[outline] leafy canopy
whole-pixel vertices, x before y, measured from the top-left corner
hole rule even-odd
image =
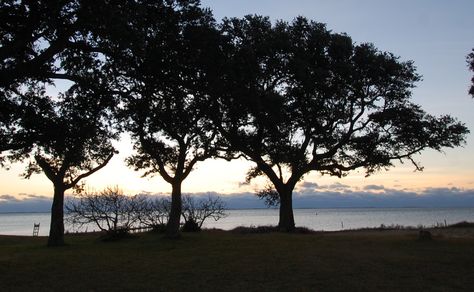
[[[423,169],[414,159],[414,155],[428,148],[440,150],[444,147],[461,146],[468,129],[449,115],[437,117],[428,114],[411,101],[411,90],[420,79],[411,61],[405,62],[392,54],[379,51],[371,44],[355,44],[348,35],[329,32],[324,25],[300,17],[289,23],[280,21],[273,25],[268,18],[257,16],[248,16],[243,19],[226,19],[221,27],[222,34],[227,38],[225,51],[228,61],[220,80],[223,87],[216,89],[219,100],[214,118],[218,123],[221,133],[228,140],[230,150],[242,152],[246,157],[256,163],[256,167],[249,172],[249,179],[265,173],[279,192],[288,189],[292,190],[297,182],[308,172],[313,171],[340,177],[357,168],[364,168],[367,175],[392,166],[394,160],[409,160],[419,169]]]
[[[75,186],[83,178],[96,171],[97,167],[106,164],[115,152],[111,140],[117,138],[117,134],[109,126],[106,108],[100,101],[70,90],[60,98],[55,100],[49,97],[34,95],[29,97],[24,107],[28,110],[21,122],[21,131],[33,132],[35,139],[34,143],[29,147],[20,149],[12,152],[9,158],[13,161],[21,161],[26,160],[30,162],[24,176],[28,179],[32,174],[44,171],[48,178],[54,183],[60,183],[67,189]]]
[[[211,157],[214,153],[213,146],[216,136],[207,117],[208,106],[206,100],[207,80],[213,63],[212,54],[218,47],[212,46],[213,40],[217,38],[212,17],[209,11],[201,9],[198,1],[159,1],[142,15],[135,27],[135,42],[129,45],[128,50],[122,50],[117,57],[111,59],[111,70],[117,72],[115,83],[121,92],[123,107],[121,113],[124,118],[124,128],[131,133],[135,142],[134,147],[138,153],[127,161],[138,170],[146,169],[145,175],[158,173],[169,183],[184,180],[197,162]]]

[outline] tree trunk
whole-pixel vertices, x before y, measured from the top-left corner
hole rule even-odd
[[[64,245],[64,217],[63,219],[64,213],[64,196],[65,188],[61,185],[54,185],[54,194],[52,207],[51,212],[51,220],[49,236],[47,245],[51,247],[54,246],[60,246]]]
[[[166,228],[166,237],[171,238],[180,238],[180,223],[182,207],[181,186],[181,181],[172,184],[172,189],[171,208],[168,221]]]
[[[295,230],[295,224],[293,212],[292,201],[292,190],[286,189],[279,191],[280,197],[279,223],[278,226],[280,231],[285,232],[291,232]]]

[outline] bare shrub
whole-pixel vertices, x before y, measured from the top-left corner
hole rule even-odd
[[[126,233],[134,224],[138,222],[137,214],[139,205],[136,200],[137,196],[132,197],[124,195],[122,190],[117,187],[108,187],[101,192],[85,191],[81,192],[75,197],[67,201],[65,206],[66,216],[66,220],[70,223],[81,228],[86,225],[94,224],[102,231],[115,234]]]
[[[135,197],[136,209],[136,218],[142,227],[143,226],[151,227],[155,230],[162,230],[167,223],[171,207],[171,199],[164,197],[152,197],[144,195],[138,195]]]
[[[225,203],[217,196],[208,195],[207,197],[198,199],[189,195],[184,195],[182,199],[182,216],[185,221],[183,227],[183,231],[197,231],[201,230],[203,224],[208,218],[212,218],[216,221],[227,216],[225,212]]]

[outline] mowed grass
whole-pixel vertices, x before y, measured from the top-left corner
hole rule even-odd
[[[93,235],[70,235],[65,238],[69,245],[61,248],[46,248],[46,238],[0,236],[0,291],[6,291],[472,291],[474,284],[474,238],[452,238],[436,237],[431,241],[418,241],[416,231],[374,231],[306,234],[284,234],[278,233],[256,234],[241,234],[219,231],[206,231],[195,234],[184,234],[180,240],[166,240],[159,234],[150,233],[119,241],[103,242]]]

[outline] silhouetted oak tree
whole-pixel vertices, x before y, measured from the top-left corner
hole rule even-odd
[[[80,180],[94,173],[105,166],[114,155],[115,150],[111,143],[111,139],[116,138],[116,134],[105,121],[108,120],[106,107],[101,100],[93,96],[86,96],[87,92],[81,92],[79,88],[73,88],[59,98],[53,99],[49,97],[40,95],[36,92],[32,95],[23,97],[24,101],[29,100],[24,106],[29,111],[27,117],[21,119],[21,128],[25,131],[34,132],[35,142],[29,147],[20,149],[12,152],[9,158],[13,161],[29,161],[24,177],[29,178],[32,174],[42,172],[53,183],[54,189],[53,205],[51,211],[51,224],[48,242],[49,247],[64,244],[63,236],[64,232],[63,214],[64,196],[65,191],[75,187]]]
[[[213,28],[214,22],[210,12],[199,7],[199,1],[157,1],[148,7],[146,12],[141,14],[135,25],[135,40],[128,49],[122,51],[122,56],[112,60],[111,69],[118,73],[116,83],[122,94],[124,121],[125,129],[131,133],[136,154],[128,159],[128,164],[138,171],[145,170],[144,176],[157,173],[171,185],[171,208],[166,233],[168,237],[178,237],[182,205],[181,198],[181,184],[188,176],[197,162],[212,157],[215,153],[216,134],[207,118],[209,107],[206,101],[207,79],[213,63],[212,53],[218,46],[212,46],[213,40],[217,38],[217,31]]]
[[[215,88],[219,98],[214,118],[222,135],[228,140],[229,150],[242,153],[257,166],[248,173],[248,180],[263,174],[270,180],[279,195],[280,205],[279,228],[284,231],[292,231],[295,227],[292,204],[292,193],[296,185],[308,172],[315,171],[333,176],[341,177],[358,168],[364,168],[367,175],[393,166],[393,161],[411,161],[417,170],[423,169],[414,159],[415,155],[428,148],[440,151],[444,147],[454,147],[463,144],[467,128],[450,116],[435,117],[426,113],[417,105],[411,102],[411,90],[420,78],[411,62],[403,62],[390,53],[381,52],[370,44],[354,44],[348,35],[329,32],[324,24],[313,22],[301,17],[291,23],[281,22],[272,25],[268,18],[249,16],[242,19],[226,19],[222,25],[222,33],[227,39],[223,49],[227,59],[220,76],[220,87]]]
[[[110,120],[110,109],[114,102],[109,98],[108,75],[104,74],[102,64],[117,47],[128,41],[131,23],[126,12],[137,6],[143,6],[142,1],[111,1],[101,2],[85,0],[45,1],[6,1],[0,2],[0,92],[0,152],[4,152],[7,160],[16,161],[32,159],[25,176],[29,177],[34,172],[43,171],[54,184],[55,192],[53,204],[49,245],[59,245],[63,243],[63,201],[64,191],[74,186],[83,178],[103,167],[112,157],[114,150],[109,140],[116,136],[105,123],[106,119]],[[54,99],[44,95],[47,84],[53,84],[57,80],[67,80],[73,83],[68,92]]]

